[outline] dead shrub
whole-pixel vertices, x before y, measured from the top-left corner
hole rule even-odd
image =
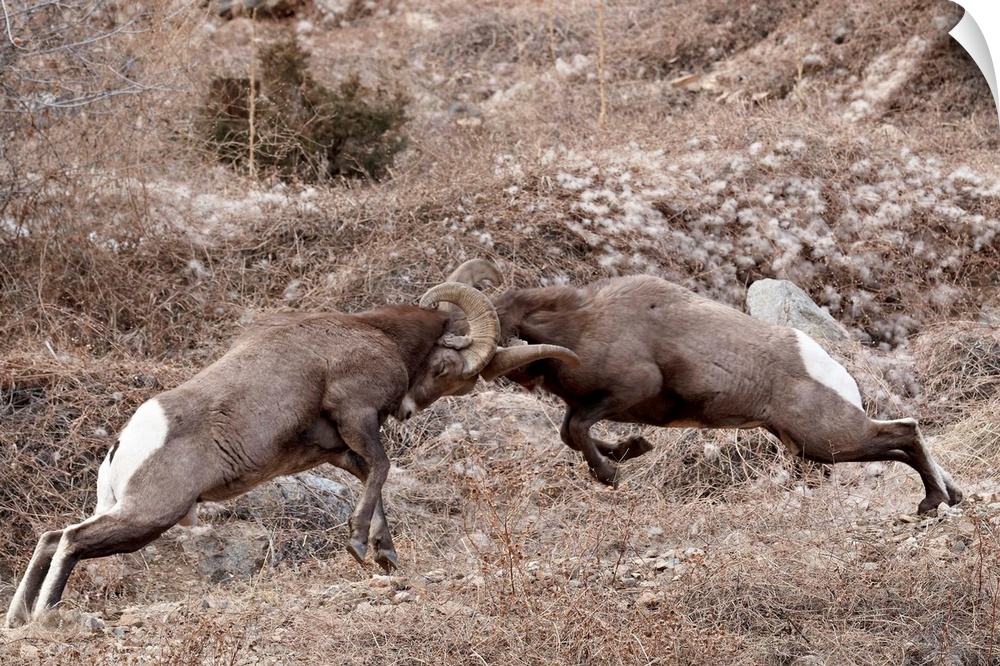
[[[996,401],[1000,393],[1000,331],[993,327],[969,323],[965,324],[946,324],[930,327],[914,338],[911,348],[929,410],[927,418],[940,422],[945,422],[965,415],[969,409],[978,409],[982,404]]]
[[[259,91],[251,110],[250,79],[218,78],[212,81],[209,94],[196,122],[196,130],[222,162],[247,170],[251,168],[251,146],[253,166],[263,175],[276,175],[286,180],[312,182],[362,177],[378,180],[387,174],[396,154],[406,146],[406,138],[401,129],[406,120],[407,98],[399,91],[393,93],[381,88],[373,90],[362,84],[358,73],[350,74],[333,90],[315,80],[309,70],[309,54],[294,40],[274,42],[260,53],[260,81],[254,83]]]
[[[993,475],[1000,469],[1000,402],[995,397],[976,404],[967,405],[958,418],[951,423],[940,435],[939,446],[958,458],[963,465],[973,470],[984,470],[986,474]],[[976,472],[972,472],[972,476],[980,476]]]
[[[591,30],[576,15],[550,15],[533,12],[531,16],[502,14],[494,12],[474,16],[456,23],[438,37],[428,48],[430,55],[443,60],[448,66],[477,69],[500,62],[533,65],[551,64],[553,55],[567,57],[590,48]]]
[[[763,481],[780,485],[789,484],[814,485],[823,481],[829,471],[825,465],[790,457],[779,442],[760,429],[715,432],[695,429],[673,430],[653,430],[650,435],[656,444],[656,449],[645,457],[650,459],[635,463],[636,469],[629,478],[639,485],[651,485],[659,489],[669,501],[680,503],[705,499],[720,501],[742,501],[749,486]]]
[[[93,506],[97,470],[114,436],[137,406],[163,385],[175,382],[170,366],[104,361],[97,367],[67,356],[60,360],[40,355],[5,356],[0,362],[0,421],[3,425],[0,468],[9,472],[0,478],[0,521],[6,528],[0,535],[0,577],[10,579],[12,571],[4,571],[5,565],[20,567],[26,561],[42,531],[78,522],[85,517],[84,507]]]

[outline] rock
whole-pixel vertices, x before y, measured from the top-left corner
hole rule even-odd
[[[371,601],[364,601],[355,606],[352,612],[363,617],[380,618],[393,611],[395,607],[388,604]]]
[[[293,519],[298,528],[320,531],[336,529],[346,523],[353,511],[350,489],[345,485],[310,472],[304,472],[296,475],[280,477],[253,489],[232,503],[219,513],[223,516],[232,515],[246,519],[248,513],[267,525],[270,519],[279,516],[284,520]]]
[[[84,619],[84,626],[92,632],[97,633],[101,632],[105,628],[105,624],[103,620],[93,615],[86,615]]]
[[[836,341],[849,340],[850,336],[847,330],[828,313],[813,302],[803,289],[788,281],[771,279],[761,279],[751,284],[747,292],[746,305],[748,313],[755,318],[771,323],[793,327],[806,333],[812,337]]]
[[[213,582],[224,582],[234,579],[248,579],[260,571],[264,565],[270,546],[270,535],[262,528],[254,524],[246,523],[232,523],[218,526],[211,531],[195,533],[181,543],[183,551],[198,558],[198,572]]]
[[[91,633],[102,633],[106,626],[105,622],[98,616],[72,609],[62,608],[51,608],[44,611],[36,620],[38,625],[48,630],[57,631],[67,636]]]
[[[679,563],[679,559],[672,557],[660,557],[662,558],[657,558],[653,564],[653,569],[656,571],[663,571],[669,568],[675,568]]]
[[[229,606],[229,601],[225,599],[206,598],[202,600],[202,608],[207,609],[226,610]]]
[[[644,590],[639,596],[637,602],[638,605],[648,608],[656,608],[659,604],[661,600],[661,594],[648,590]]]
[[[964,515],[964,510],[961,505],[951,506],[945,502],[941,502],[937,508],[937,516],[942,519],[950,517],[955,517]]]
[[[425,573],[422,577],[423,581],[427,583],[439,583],[445,580],[446,576],[446,572],[442,569],[436,569]]]
[[[397,605],[402,603],[415,601],[415,595],[411,592],[407,590],[403,590],[396,593],[395,594],[392,599],[392,603]]]

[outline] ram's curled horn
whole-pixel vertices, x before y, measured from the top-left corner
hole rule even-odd
[[[466,284],[455,282],[445,282],[429,289],[421,298],[419,305],[424,308],[430,308],[442,302],[450,303],[459,307],[466,314],[472,344],[461,351],[464,362],[463,377],[468,378],[477,375],[492,358],[497,348],[500,330],[500,325],[495,309],[485,294]]]
[[[486,381],[490,381],[522,366],[535,361],[549,358],[558,360],[573,366],[580,364],[580,358],[572,351],[565,347],[548,344],[521,344],[514,346],[499,348],[488,364],[480,373],[481,377]]]
[[[487,260],[480,258],[475,258],[464,262],[460,265],[451,273],[447,279],[448,282],[457,282],[466,284],[472,286],[477,286],[484,280],[490,280],[495,286],[499,284],[501,277],[500,272],[494,264]]]

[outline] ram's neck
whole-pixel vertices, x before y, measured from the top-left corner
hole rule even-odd
[[[447,313],[423,309],[408,305],[391,305],[352,315],[361,321],[383,332],[395,345],[407,368],[414,369],[419,367],[445,331],[449,320]]]
[[[564,346],[572,349],[579,334],[579,327],[572,324],[578,317],[585,300],[583,294],[573,287],[549,287],[508,291],[497,299],[495,305],[501,324],[501,338],[505,341],[514,336],[530,343],[553,344]]]

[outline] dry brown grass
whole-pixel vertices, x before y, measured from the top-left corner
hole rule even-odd
[[[995,402],[1000,390],[1000,334],[995,328],[972,323],[930,327],[915,338],[912,348],[930,407],[947,421],[964,415],[970,410],[976,411]]]
[[[216,586],[203,576],[181,530],[134,555],[81,564],[69,583],[64,611],[31,628],[0,634],[3,664],[876,664],[1000,665],[1000,508],[996,330],[970,323],[997,285],[1000,254],[990,226],[1000,217],[995,151],[1000,132],[986,83],[941,26],[960,15],[947,1],[606,2],[607,125],[599,128],[598,15],[596,2],[436,2],[345,3],[339,16],[315,7],[294,22],[218,19],[193,9],[138,16],[135,27],[98,44],[85,63],[51,71],[99,90],[109,84],[102,63],[131,62],[140,94],[108,97],[87,112],[28,109],[5,115],[0,224],[0,420],[0,605],[7,601],[41,531],[79,520],[93,507],[96,468],[112,436],[143,400],[186,379],[218,355],[255,312],[279,308],[360,309],[384,302],[410,302],[464,258],[487,255],[503,265],[505,288],[650,270],[739,306],[747,283],[764,275],[793,278],[862,338],[882,343],[882,350],[842,349],[879,416],[918,416],[941,462],[968,492],[960,511],[918,520],[909,515],[922,492],[915,474],[899,465],[802,467],[757,432],[643,431],[657,450],[627,465],[623,486],[613,492],[594,485],[579,457],[558,441],[559,401],[494,385],[436,404],[410,424],[388,424],[383,433],[395,466],[385,492],[403,570],[389,578],[357,564],[341,548],[345,527],[270,499],[241,500],[211,514],[218,534],[239,541],[245,527],[267,538],[266,564],[256,576]],[[333,86],[354,71],[408,90],[411,142],[386,182],[321,188],[251,182],[211,162],[192,141],[191,122],[213,76],[245,76],[257,43],[294,33],[309,51],[316,80]],[[3,44],[0,94],[31,99],[46,62]],[[704,226],[731,199],[760,219]],[[880,89],[877,63],[883,56],[903,70],[899,86]],[[849,215],[856,210],[888,224],[876,234]],[[804,235],[815,214],[830,224],[829,236]],[[897,219],[877,217],[886,201],[911,207]],[[612,223],[603,227],[588,204],[608,204]],[[774,263],[792,240],[805,246],[791,261]],[[122,7],[104,25],[119,25],[130,17]],[[635,431],[627,426],[606,426],[608,438]],[[637,210],[643,224],[622,223]]]

